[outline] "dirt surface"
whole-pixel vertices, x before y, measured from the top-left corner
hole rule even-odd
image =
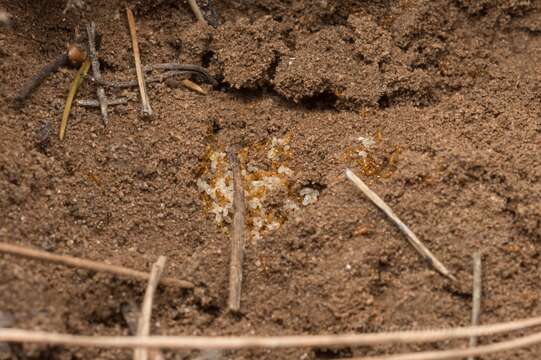
[[[159,255],[168,256],[166,275],[193,281],[198,285],[194,292],[160,288],[155,300],[152,334],[269,335],[391,331],[468,325],[470,321],[472,252],[483,251],[484,277],[481,323],[490,323],[541,315],[541,69],[541,5],[534,1],[513,0],[453,1],[214,1],[217,28],[196,23],[188,5],[182,1],[130,1],[136,13],[143,63],[186,62],[205,66],[219,82],[205,96],[163,83],[149,85],[150,102],[156,114],[152,119],[141,118],[137,90],[108,91],[108,96],[128,95],[130,103],[112,108],[108,127],[103,127],[98,109],[74,107],[64,142],[57,139],[59,122],[74,69],[62,69],[46,81],[21,109],[14,108],[11,100],[39,67],[54,59],[89,21],[95,21],[102,38],[100,57],[107,80],[134,80],[135,74],[124,7],[127,1],[87,1],[84,10],[72,9],[63,15],[65,1],[0,0],[0,7],[11,15],[11,27],[0,27],[0,240],[148,271]],[[16,327],[79,334],[129,334],[121,310],[126,303],[141,303],[145,283],[2,255],[0,259],[0,311],[12,315]],[[250,203],[241,316],[226,314],[229,257],[230,171],[224,153],[231,147],[239,148]],[[455,285],[425,265],[394,226],[343,176],[349,166],[379,194],[459,279]],[[225,352],[219,356],[228,359],[323,359],[466,346],[466,340],[433,345]],[[131,359],[129,351],[37,346],[24,345],[23,350],[30,359]],[[541,355],[541,346],[486,357],[482,359],[538,359]],[[77,98],[96,98],[95,84],[86,80]],[[166,352],[168,359],[194,359],[198,352]]]

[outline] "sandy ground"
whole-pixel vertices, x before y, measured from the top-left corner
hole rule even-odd
[[[201,84],[209,91],[206,97],[169,83],[149,84],[150,102],[156,114],[152,119],[141,118],[137,90],[108,91],[108,96],[128,96],[130,103],[111,109],[109,126],[103,127],[98,110],[74,107],[65,141],[58,141],[59,122],[74,69],[64,68],[47,80],[19,110],[11,100],[38,68],[58,56],[89,21],[95,21],[102,38],[100,57],[104,76],[110,80],[134,80],[135,74],[123,1],[87,1],[87,8],[63,13],[64,1],[0,1],[0,7],[12,15],[12,26],[0,29],[0,240],[148,271],[159,255],[168,256],[166,275],[193,281],[198,286],[193,292],[160,288],[155,300],[153,334],[261,335],[391,331],[468,325],[470,321],[472,252],[483,252],[484,273],[481,323],[490,323],[541,315],[541,120],[541,5],[536,1],[495,0],[471,1],[214,1],[216,28],[196,23],[187,3],[174,1],[129,1],[136,14],[143,63],[180,62],[205,66],[220,84]],[[79,334],[129,334],[121,309],[125,303],[141,303],[145,283],[6,256],[0,256],[0,311],[13,316],[16,327]],[[248,200],[247,239],[241,316],[227,315],[231,176],[225,152],[231,147],[239,148]],[[343,175],[349,166],[375,190],[459,279],[454,285],[424,264],[395,227]],[[431,345],[229,352],[220,355],[225,359],[321,359],[467,346],[464,340]],[[23,350],[30,359],[131,359],[131,352],[24,345]],[[482,358],[486,359],[535,359],[541,355],[540,346]],[[95,84],[86,80],[77,98],[95,98]],[[166,352],[168,359],[194,359],[198,352]]]

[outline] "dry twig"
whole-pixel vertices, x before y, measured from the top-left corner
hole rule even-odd
[[[90,22],[92,23],[86,27],[87,31],[89,48],[89,56],[92,62],[92,67],[93,75],[95,79],[101,79],[100,65],[96,49],[96,27],[94,22]],[[103,122],[105,126],[108,124],[108,115],[107,111],[108,101],[103,86],[98,83],[97,86],[97,95],[100,106],[101,113]]]
[[[438,360],[461,359],[468,356],[475,356],[492,354],[533,346],[541,343],[541,332],[527,336],[523,336],[512,340],[504,341],[478,347],[465,349],[457,349],[438,351],[431,351],[382,356],[374,357],[350,358],[347,360]]]
[[[97,82],[106,87],[117,88],[121,89],[126,88],[138,87],[139,85],[138,80],[118,81],[110,81],[101,79],[103,80],[97,81]],[[154,76],[147,77],[145,80],[145,83],[162,82],[166,79],[175,76],[180,75],[184,75],[184,72],[170,71],[165,73]]]
[[[132,335],[136,335],[138,326],[137,324],[139,316],[139,311],[134,303],[130,302],[131,303],[126,303],[121,306],[121,312],[125,321],[128,326],[129,332]],[[163,353],[158,349],[149,349],[148,354],[150,360],[165,360]]]
[[[85,107],[100,107],[100,103],[98,100],[90,99],[81,99],[76,101],[77,105]],[[129,103],[127,98],[117,98],[115,99],[108,99],[107,101],[107,105],[110,106],[121,105]]]
[[[188,2],[194,14],[198,21],[200,21],[206,24],[207,23],[200,9],[198,4],[197,4],[196,0],[188,0]]]
[[[233,201],[234,214],[233,221],[233,230],[231,240],[231,255],[229,281],[229,289],[228,310],[238,312],[240,308],[242,281],[242,272],[244,252],[245,211],[245,200],[239,161],[235,152],[232,150],[228,153],[233,171],[233,192],[234,190]]]
[[[27,358],[24,353],[21,344],[17,343],[10,343],[0,342],[0,358],[5,358],[2,356],[4,354],[18,360],[26,360]],[[0,328],[9,328],[13,325],[14,321],[14,317],[8,312],[0,311]]]
[[[169,349],[194,349],[207,350],[216,349],[231,350],[235,349],[278,348],[320,347],[341,346],[369,346],[385,344],[396,344],[433,342],[474,336],[491,335],[506,332],[520,330],[541,325],[541,317],[476,327],[467,327],[436,330],[396,332],[373,334],[315,335],[310,335],[267,337],[226,337],[182,336],[153,336],[143,337],[121,336],[95,336],[73,335],[14,329],[0,329],[0,342],[11,342],[90,347],[117,348],[135,348],[139,347]],[[506,345],[508,349],[522,347],[541,343],[541,334],[534,335],[514,340],[512,346]]]
[[[480,311],[482,288],[482,272],[481,255],[479,252],[475,252],[473,256],[473,288],[472,311],[472,326],[478,326],[480,319]],[[477,337],[473,335],[470,339],[469,344],[470,348],[475,348],[477,345]],[[468,357],[468,360],[474,360],[474,356],[472,355]]]
[[[152,305],[155,291],[156,291],[159,281],[165,267],[166,257],[160,256],[152,268],[149,280],[144,297],[143,303],[138,322],[137,336],[148,336],[150,333],[150,325],[151,321]],[[148,360],[148,353],[147,349],[143,348],[141,349],[135,349],[134,354],[134,360]]]
[[[104,272],[116,275],[144,281],[149,281],[149,274],[147,273],[123,267],[65,255],[59,255],[46,252],[17,245],[0,242],[0,252],[32,259],[60,264],[65,266],[85,269],[100,272]],[[188,289],[194,287],[193,283],[186,281],[165,277],[160,280],[161,284],[178,288]]]
[[[63,53],[56,58],[52,61],[44,66],[38,71],[36,75],[32,77],[29,81],[25,83],[23,87],[15,97],[14,100],[19,105],[23,104],[26,99],[39,87],[48,76],[55,72],[60,68],[65,65],[69,63],[69,58],[67,53]]]
[[[212,85],[216,85],[217,81],[210,75],[206,68],[198,65],[191,64],[169,63],[159,63],[156,64],[145,66],[144,71],[149,72],[153,70],[160,70],[177,71],[180,73],[186,73],[196,75],[200,77]]]
[[[141,97],[142,105],[142,112],[144,116],[152,116],[153,112],[151,108],[146,90],[145,80],[144,75],[142,68],[139,49],[135,19],[132,11],[128,6],[126,9],[131,38],[137,77]]]
[[[456,281],[456,279],[450,272],[430,251],[417,237],[398,217],[392,210],[378,195],[368,188],[366,184],[349,169],[346,169],[346,177],[351,181],[380,209],[396,224],[400,231],[405,234],[410,243],[424,259],[443,275],[451,280]]]
[[[167,70],[167,67],[159,67],[163,65],[171,65],[170,70],[163,73],[145,78],[145,83],[162,82],[167,79],[172,77],[190,74],[196,75],[212,85],[216,85],[217,81],[201,66],[189,64],[158,64],[154,65],[150,65],[144,68],[144,72],[149,72],[155,69],[160,69]],[[93,79],[103,86],[114,88],[129,88],[138,86],[139,84],[138,80],[118,81],[110,81],[102,79]]]
[[[86,52],[77,44],[72,44],[68,47],[67,51],[61,54],[52,61],[44,66],[27,82],[25,84],[18,94],[15,96],[14,100],[17,106],[21,106],[24,102],[43,82],[46,78],[62,67],[71,64],[80,66],[86,59]]]

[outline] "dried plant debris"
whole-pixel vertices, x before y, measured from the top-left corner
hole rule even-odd
[[[294,180],[294,171],[288,167],[288,161],[290,157],[290,136],[282,138],[275,138],[258,145],[242,149],[239,153],[239,158],[243,177],[246,201],[246,220],[249,233],[248,239],[258,241],[268,232],[278,229],[289,217],[303,206],[314,204],[318,199],[319,191],[310,187],[303,187],[297,192],[293,191]],[[214,215],[214,220],[217,225],[224,227],[232,222],[233,191],[232,170],[224,150],[210,147],[203,161],[201,173],[197,183],[208,212]]]

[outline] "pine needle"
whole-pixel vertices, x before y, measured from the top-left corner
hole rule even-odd
[[[69,115],[72,107],[73,101],[79,88],[87,74],[90,68],[91,64],[90,60],[86,59],[81,66],[71,84],[68,96],[66,100],[65,106],[60,127],[59,136],[60,140],[63,140],[67,126],[68,120]]]
[[[203,95],[207,95],[207,93],[205,89],[204,89],[200,86],[192,81],[188,79],[185,79],[180,81],[180,84],[186,88],[196,92]]]

